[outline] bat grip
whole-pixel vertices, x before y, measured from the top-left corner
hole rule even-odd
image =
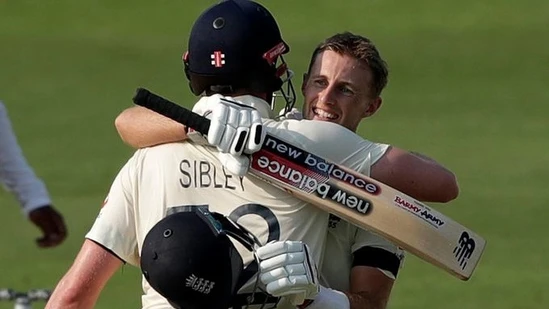
[[[176,104],[149,91],[143,88],[138,88],[134,97],[133,98],[133,102],[137,105],[147,108],[186,126],[202,134],[207,134],[210,126],[210,120],[198,114],[197,114],[186,108]]]

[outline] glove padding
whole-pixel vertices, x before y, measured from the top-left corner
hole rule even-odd
[[[250,158],[245,155],[239,155],[237,156],[226,153],[219,152],[217,155],[220,162],[225,169],[230,173],[239,176],[243,176],[247,174],[249,168],[250,162]]]
[[[216,147],[221,152],[237,156],[243,154],[251,154],[257,152],[261,147],[265,138],[265,133],[263,129],[261,116],[258,111],[251,107],[242,104],[230,97],[219,97],[218,104],[212,105],[211,122],[207,137],[208,143]]]
[[[303,118],[303,114],[296,108],[292,108],[289,112],[285,112],[285,109],[281,109],[279,113],[279,118],[277,119],[282,120],[289,119],[302,120]]]
[[[278,241],[266,245],[257,249],[256,254],[260,261],[259,265],[260,279],[265,286],[268,293],[276,297],[287,296],[292,296],[292,301],[294,305],[300,305],[306,299],[313,299],[318,293],[320,289],[316,264],[310,255],[309,249],[307,245],[300,241]]]
[[[210,127],[206,137],[209,144],[216,147],[219,150],[218,157],[224,167],[231,173],[239,176],[243,176],[247,173],[250,163],[250,158],[245,154],[251,154],[260,150],[265,139],[266,133],[263,128],[261,116],[258,111],[251,107],[242,104],[230,97],[225,97],[217,94],[200,100],[192,110],[205,116],[210,119]]]

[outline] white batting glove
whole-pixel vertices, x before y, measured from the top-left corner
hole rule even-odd
[[[240,176],[244,176],[248,171],[250,160],[246,154],[251,154],[260,150],[266,135],[259,112],[253,108],[242,104],[230,97],[226,97],[219,95],[214,95],[200,100],[192,110],[205,116],[210,119],[210,127],[206,137],[209,144],[216,147],[219,151],[218,156],[223,166],[231,173]]]
[[[220,152],[225,153],[229,153],[232,155],[251,154],[257,152],[261,147],[265,138],[261,117],[258,111],[251,107],[242,104],[230,97],[221,97],[216,105],[213,106],[210,121],[210,127],[207,136],[208,142],[212,145],[217,147]]]
[[[243,176],[247,174],[249,167],[250,163],[250,159],[248,156],[244,155],[235,156],[228,153],[219,152],[217,155],[219,160],[222,165],[229,173],[239,176]]]
[[[282,120],[287,119],[291,119],[302,120],[303,118],[302,112],[300,111],[296,108],[292,108],[290,112],[285,113],[285,109],[281,109],[279,113],[280,118],[278,118]]]
[[[320,289],[316,264],[310,255],[308,246],[304,243],[300,241],[277,241],[258,248],[256,254],[260,261],[259,268],[260,280],[266,287],[266,291],[270,294],[276,297],[287,296],[292,296],[292,301],[294,305],[301,305],[305,299],[314,299]]]

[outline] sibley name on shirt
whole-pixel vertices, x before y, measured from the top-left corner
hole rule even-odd
[[[179,166],[179,170],[181,174],[179,181],[180,186],[184,188],[211,188],[218,189],[239,190],[244,191],[243,178],[227,173],[223,167],[218,167],[211,162],[204,160],[189,160],[185,159],[180,161]]]

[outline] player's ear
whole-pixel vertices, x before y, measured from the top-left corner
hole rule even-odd
[[[370,101],[366,108],[363,112],[363,118],[369,117],[376,113],[378,111],[382,104],[382,98],[379,96],[377,96],[377,97]]]
[[[309,75],[307,73],[303,73],[302,85],[301,86],[301,91],[304,96],[305,93],[305,88],[308,81],[308,79]]]

